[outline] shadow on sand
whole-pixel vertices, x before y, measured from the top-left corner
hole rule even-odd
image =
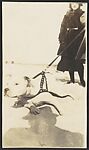
[[[40,109],[40,114],[36,115],[28,113],[27,115],[23,117],[23,119],[28,120],[29,126],[29,128],[13,128],[8,130],[4,137],[4,147],[39,147],[83,147],[83,135],[79,133],[75,133],[61,129],[55,126],[56,122],[56,117],[59,115],[54,114],[51,109],[50,107],[46,106],[41,108]]]

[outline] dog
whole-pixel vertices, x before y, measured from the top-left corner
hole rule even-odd
[[[59,110],[55,104],[55,99],[54,101],[55,97],[53,96],[57,96],[58,98],[58,95],[52,92],[40,92],[39,94],[39,90],[37,86],[36,86],[37,84],[34,79],[29,78],[28,76],[23,76],[25,77],[19,77],[21,78],[15,77],[10,77],[10,79],[7,85],[9,86],[5,87],[4,92],[4,96],[7,96],[13,98],[17,98],[17,100],[14,105],[13,107],[17,108],[18,107],[25,107],[29,109],[31,113],[38,114],[40,113],[39,108],[40,107],[42,107],[44,105],[49,105],[54,107],[60,116],[61,114]],[[70,95],[66,95],[64,96],[59,96],[59,98],[64,98]]]

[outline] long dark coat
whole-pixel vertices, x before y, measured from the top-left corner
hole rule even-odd
[[[71,10],[68,12],[67,13],[64,17],[63,21],[62,22],[60,31],[59,38],[60,45],[57,53],[59,55],[61,55],[61,60],[58,64],[57,66],[57,70],[64,71],[69,71],[70,69],[77,70],[77,65],[79,61],[84,62],[85,58],[84,56],[86,47],[85,46],[85,39],[82,38],[84,38],[85,30],[84,31],[85,24],[82,24],[80,21],[80,17],[84,12],[80,9],[79,9],[74,12]],[[82,42],[82,46],[81,44]]]

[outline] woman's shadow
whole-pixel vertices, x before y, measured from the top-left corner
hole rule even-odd
[[[4,143],[5,147],[83,147],[83,135],[79,133],[75,133],[61,129],[55,126],[57,120],[56,119],[57,115],[53,113],[50,107],[46,106],[41,108],[40,109],[40,114],[35,115],[30,113],[29,113],[22,119],[28,120],[30,127],[28,128],[17,128],[9,129],[5,135],[4,139]]]

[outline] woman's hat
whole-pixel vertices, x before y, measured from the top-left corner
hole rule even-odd
[[[84,5],[80,2],[75,2],[79,4],[79,7]],[[71,8],[72,1],[70,4],[69,2],[69,7]]]

